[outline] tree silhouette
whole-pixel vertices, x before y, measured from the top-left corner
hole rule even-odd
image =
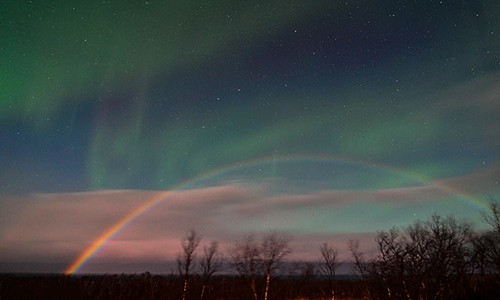
[[[230,248],[229,249],[229,255],[231,259],[231,264],[240,275],[246,280],[250,287],[255,300],[258,300],[256,285],[256,278],[258,274],[260,261],[260,254],[259,247],[257,243],[253,234],[245,235],[243,239]]]
[[[328,283],[329,289],[330,298],[333,300],[335,299],[335,291],[334,286],[336,271],[340,263],[337,258],[338,256],[338,250],[334,248],[330,245],[325,242],[320,245],[319,249],[321,256],[321,260],[318,266],[319,271],[326,279]]]
[[[187,235],[181,240],[182,252],[177,258],[177,263],[179,274],[183,280],[182,300],[185,300],[188,288],[188,282],[195,259],[195,252],[201,240],[201,238],[196,231],[193,229],[187,233]]]
[[[494,282],[492,287],[500,291],[500,203],[492,198],[490,198],[488,212],[483,214],[483,221],[491,226],[491,230],[477,234],[473,239],[474,251],[474,264],[477,273],[482,275],[482,278],[486,280],[492,278]],[[483,285],[487,283],[483,281]]]
[[[263,236],[260,242],[257,242],[253,234],[247,235],[228,250],[232,265],[235,269],[247,282],[251,288],[254,299],[258,300],[258,295],[256,281],[259,274],[265,274],[266,280],[264,295],[264,300],[268,299],[271,278],[273,271],[275,271],[284,258],[292,251],[289,246],[290,238],[287,234],[275,232],[269,232]]]
[[[362,275],[371,282],[370,289],[370,295],[375,299],[454,299],[464,297],[468,292],[470,285],[470,275],[472,271],[472,250],[470,242],[471,230],[468,224],[457,222],[453,217],[443,218],[434,214],[428,222],[416,222],[403,231],[394,228],[388,231],[379,232],[376,237],[378,252],[376,257],[362,264],[359,252],[351,251]]]
[[[222,269],[223,263],[222,257],[218,251],[218,241],[211,241],[209,246],[205,245],[203,249],[204,255],[200,261],[199,265],[203,280],[203,284],[200,298],[203,299],[205,294],[205,290],[209,283],[211,276]]]
[[[261,258],[266,276],[266,283],[265,287],[264,300],[268,299],[270,284],[271,276],[272,272],[276,269],[285,257],[291,253],[291,248],[289,247],[290,237],[283,233],[274,232],[270,232],[263,236],[260,247],[260,252]]]

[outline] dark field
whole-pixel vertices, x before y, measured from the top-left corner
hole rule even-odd
[[[145,273],[138,275],[88,275],[76,276],[54,275],[28,275],[8,274],[0,275],[0,299],[182,299],[182,282],[178,276],[171,275],[167,276],[153,275]],[[277,278],[272,281],[269,299],[332,299],[330,294],[329,282],[318,277],[298,276]],[[204,287],[201,278],[193,277],[190,286],[186,299],[254,299],[251,290],[243,278],[235,276],[216,276]],[[336,280],[334,284],[335,299],[383,299],[368,291],[376,291],[377,287],[371,286],[369,281],[347,277]],[[488,281],[483,278],[464,299],[500,299],[500,292],[495,289],[493,283],[483,284]],[[258,290],[263,295],[264,290],[264,278],[258,281]],[[258,299],[263,299],[262,295]]]
[[[138,275],[92,275],[76,276],[54,275],[0,275],[0,299],[182,299],[182,282],[178,276],[162,276],[146,273]],[[216,276],[203,288],[201,278],[193,277],[187,295],[188,299],[254,299],[251,291],[246,282],[243,278],[234,276]],[[328,282],[317,278],[299,277],[276,278],[272,281],[269,299],[326,299],[329,293]],[[335,284],[336,295],[335,299],[363,299],[363,282],[351,279],[340,279]],[[258,282],[258,291],[264,293],[264,278]],[[201,294],[204,288],[203,298]]]

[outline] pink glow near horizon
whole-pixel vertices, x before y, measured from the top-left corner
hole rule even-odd
[[[405,224],[409,224],[412,220],[425,218],[423,203],[437,203],[450,197],[449,190],[461,187],[461,194],[469,191],[466,184],[467,177],[446,182],[448,189],[443,191],[440,185],[368,191],[321,191],[303,195],[267,194],[265,187],[251,185],[246,187],[243,183],[175,192],[166,191],[160,192],[128,191],[32,195],[29,201],[38,203],[37,207],[27,206],[18,220],[3,225],[3,237],[2,254],[13,261],[21,261],[39,254],[40,249],[45,249],[47,255],[78,258],[68,264],[65,273],[70,274],[80,271],[83,265],[93,257],[98,261],[137,261],[153,259],[174,259],[180,249],[180,239],[189,228],[195,228],[204,238],[204,242],[214,239],[220,241],[222,250],[248,232],[260,232],[272,229],[281,230],[292,234],[294,251],[291,258],[298,259],[317,259],[317,246],[323,241],[331,242],[340,249],[342,258],[348,256],[346,244],[349,239],[360,239],[365,250],[370,251],[374,230],[387,229],[364,225],[367,218],[375,218],[381,226],[402,224],[399,208],[409,208],[418,211],[413,219],[409,212]],[[356,203],[374,207],[391,205],[391,210],[381,210],[370,216],[363,215],[363,219],[359,219],[353,207]],[[457,202],[457,207],[464,206],[470,210],[471,204],[480,210],[478,203]],[[492,177],[490,173],[481,176],[472,177],[468,180],[484,181],[486,177]],[[36,249],[31,246],[36,239],[51,247],[40,246]],[[315,220],[325,213],[331,214],[331,218]],[[114,216],[107,221],[102,220],[106,214]],[[122,217],[117,216],[115,211],[123,211]],[[348,225],[342,219],[351,221]],[[135,220],[132,226],[125,226]],[[76,238],[74,232],[81,232]],[[142,203],[137,199],[146,199]],[[67,214],[60,214],[63,209]]]

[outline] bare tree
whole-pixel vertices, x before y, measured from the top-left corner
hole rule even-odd
[[[289,247],[290,237],[283,233],[271,232],[263,236],[260,247],[261,257],[264,269],[266,276],[266,283],[265,287],[264,300],[268,299],[270,284],[271,274],[279,265],[283,261],[284,257],[291,253],[291,248]]]
[[[402,275],[403,257],[404,255],[403,246],[400,239],[400,232],[394,228],[386,232],[380,232],[377,234],[376,241],[378,249],[378,255],[370,265],[370,277],[377,281],[375,288],[379,289],[378,294],[382,294],[385,299],[406,299],[403,286],[405,285]],[[396,284],[396,282],[401,283],[403,284]]]
[[[335,299],[335,292],[334,285],[336,273],[337,268],[340,264],[337,258],[338,256],[338,250],[334,248],[330,245],[325,242],[320,245],[319,249],[321,254],[321,260],[318,266],[320,272],[327,280],[329,287],[330,298],[333,300]]]
[[[255,300],[259,300],[258,299],[256,284],[256,277],[257,277],[261,261],[260,258],[260,251],[258,243],[255,240],[255,236],[252,234],[245,236],[242,240],[238,242],[228,250],[232,265],[235,269],[241,276],[245,278],[249,285]]]
[[[363,279],[363,288],[368,297],[368,299],[372,299],[369,288],[366,283],[369,278],[367,269],[368,264],[365,259],[363,253],[359,249],[359,240],[348,240],[348,248],[353,258],[353,271],[359,274]]]
[[[365,278],[371,282],[370,289],[370,296],[375,299],[454,299],[464,297],[470,284],[471,265],[470,226],[464,223],[459,223],[453,217],[444,218],[434,215],[428,222],[417,222],[404,231],[393,229],[386,232],[378,232],[376,239],[378,253],[376,257],[368,261],[360,270],[366,274]]]
[[[222,268],[223,259],[218,251],[218,241],[211,241],[209,246],[205,245],[203,249],[204,255],[199,264],[201,273],[203,278],[203,285],[200,298],[203,299],[207,285],[209,284],[210,279],[213,274],[221,270]]]
[[[184,281],[182,295],[182,299],[185,300],[188,288],[188,282],[195,260],[195,253],[198,246],[201,240],[201,238],[197,232],[193,229],[187,233],[187,235],[181,240],[182,252],[177,258],[177,263],[179,274]]]
[[[474,248],[474,266],[479,274],[481,274],[483,279],[489,278],[493,279],[493,286],[498,289],[500,286],[500,202],[490,197],[489,204],[489,210],[483,214],[483,218],[484,222],[491,226],[491,230],[483,232],[477,235],[472,239]],[[488,285],[487,281],[482,283]]]
[[[495,201],[493,198],[490,198],[488,206],[489,206],[489,210],[488,212],[483,214],[483,219],[486,223],[490,225],[496,233],[500,234],[500,202]]]
[[[358,274],[365,278],[367,277],[366,266],[367,264],[364,258],[364,257],[363,253],[359,250],[359,241],[357,240],[349,240],[348,243],[348,248],[354,261],[353,271]]]
[[[231,258],[232,265],[240,275],[247,279],[255,300],[259,299],[256,284],[256,279],[259,274],[265,274],[266,278],[266,283],[264,295],[264,300],[268,299],[270,283],[272,274],[279,266],[283,260],[291,251],[289,246],[290,238],[288,235],[276,232],[271,232],[264,235],[259,244],[253,234],[247,235],[239,242],[229,249],[229,255]]]

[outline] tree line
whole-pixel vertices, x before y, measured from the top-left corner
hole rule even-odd
[[[308,262],[286,260],[292,251],[290,246],[292,237],[284,232],[270,231],[260,235],[249,233],[222,250],[217,241],[202,242],[202,236],[195,230],[190,230],[181,239],[175,272],[169,275],[133,274],[111,275],[35,276],[0,274],[0,299],[168,299],[199,300],[220,299],[259,300],[282,299],[403,299],[407,300],[454,299],[500,299],[500,202],[490,201],[489,209],[483,216],[483,221],[489,225],[487,230],[477,231],[472,225],[459,221],[453,217],[432,216],[427,220],[415,222],[404,228],[394,228],[375,234],[376,252],[363,253],[358,240],[349,241],[345,261],[339,261],[339,250],[332,244],[326,241],[317,246],[318,260]],[[338,274],[340,264],[351,268],[355,277],[344,278]]]
[[[475,231],[471,225],[457,220],[453,216],[444,217],[434,214],[429,220],[416,222],[403,229],[395,228],[378,232],[375,238],[377,253],[368,257],[360,251],[359,240],[349,240],[348,247],[354,272],[358,277],[358,288],[362,290],[363,299],[496,299],[500,297],[500,206],[498,202],[490,201],[488,212],[483,215],[483,219],[491,228],[486,231]],[[181,241],[182,250],[177,259],[178,272],[183,281],[181,299],[190,298],[190,282],[194,276],[202,282],[201,293],[195,299],[204,299],[208,294],[214,281],[213,275],[228,268],[236,272],[247,287],[246,292],[255,300],[265,300],[272,299],[272,283],[274,278],[284,277],[284,272],[279,273],[280,267],[292,250],[290,246],[291,237],[285,233],[274,231],[266,233],[259,238],[254,234],[249,234],[229,247],[225,253],[220,250],[217,241],[212,241],[203,247],[203,252],[200,258],[196,260],[196,254],[202,238],[196,230],[190,230]],[[303,263],[301,273],[301,277],[309,277],[321,282],[321,299],[341,299],[344,295],[338,293],[337,269],[343,263],[338,258],[338,249],[329,243],[325,242],[318,246],[318,261],[314,263]]]

